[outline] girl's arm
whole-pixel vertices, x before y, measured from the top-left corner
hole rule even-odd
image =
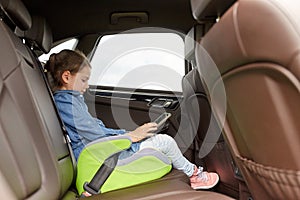
[[[117,135],[126,133],[126,130],[124,129],[117,129],[107,128],[104,124],[100,119],[94,118],[94,119],[102,129],[103,129],[109,134],[113,135]]]

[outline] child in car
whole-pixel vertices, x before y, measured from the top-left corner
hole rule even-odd
[[[89,87],[88,82],[91,71],[91,66],[84,54],[78,51],[66,50],[62,50],[60,53],[51,55],[48,61],[45,65],[45,70],[47,70],[47,75],[51,88],[54,93],[54,98],[61,117],[65,125],[70,138],[73,152],[77,160],[80,153],[87,144],[97,139],[110,136],[124,134],[130,137],[132,144],[130,148],[120,154],[119,159],[125,159],[141,149],[148,147],[154,148],[166,155],[171,161],[174,168],[183,171],[190,179],[192,189],[209,189],[215,186],[219,182],[219,177],[217,173],[203,171],[202,167],[197,167],[186,159],[182,154],[173,138],[165,134],[153,134],[157,129],[157,123],[147,123],[139,127],[132,131],[127,131],[123,129],[113,129],[105,127],[102,121],[94,117],[88,112],[88,108],[84,101],[83,94]]]

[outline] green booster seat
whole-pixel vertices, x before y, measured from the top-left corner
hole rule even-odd
[[[130,137],[122,135],[123,136],[113,136],[97,140],[87,145],[79,155],[77,165],[77,170],[76,187],[79,194],[86,191],[92,194],[102,193],[127,187],[135,185],[160,178],[172,170],[172,166],[170,160],[160,152],[152,148],[146,148],[139,151],[126,159],[118,160],[119,154],[124,150],[128,149],[131,145]]]

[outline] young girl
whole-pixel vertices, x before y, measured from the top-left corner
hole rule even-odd
[[[157,123],[147,123],[139,127],[132,131],[128,131],[121,129],[113,129],[105,127],[102,121],[91,116],[86,105],[82,94],[86,91],[91,71],[91,65],[85,56],[80,52],[69,50],[64,50],[59,53],[51,55],[49,60],[44,67],[48,71],[47,75],[52,89],[54,93],[54,99],[71,140],[72,148],[77,159],[84,146],[97,139],[114,135],[125,134],[131,138],[132,142],[131,148],[121,153],[120,160],[130,156],[141,149],[147,147],[151,147],[160,151],[170,159],[174,168],[183,171],[186,175],[190,177],[191,187],[194,189],[208,189],[213,187],[218,183],[219,179],[218,174],[210,172],[204,172],[202,167],[198,168],[186,159],[182,154],[173,138],[165,134],[159,134],[149,137],[157,128]]]

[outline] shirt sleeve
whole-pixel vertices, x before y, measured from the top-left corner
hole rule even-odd
[[[127,132],[125,129],[114,129],[105,127],[104,123],[99,119],[95,118],[94,119],[102,129],[103,129],[107,132],[111,132],[113,135],[124,134]]]
[[[91,116],[91,115],[88,111],[87,107],[83,100],[78,97],[73,97],[71,102],[65,101],[67,102],[60,102],[58,106],[63,119],[66,125],[75,131],[76,131],[82,141],[85,145],[93,141],[104,137],[116,135],[120,134],[124,134],[126,131],[122,129],[118,130],[114,129],[106,128],[101,120],[99,120]]]

